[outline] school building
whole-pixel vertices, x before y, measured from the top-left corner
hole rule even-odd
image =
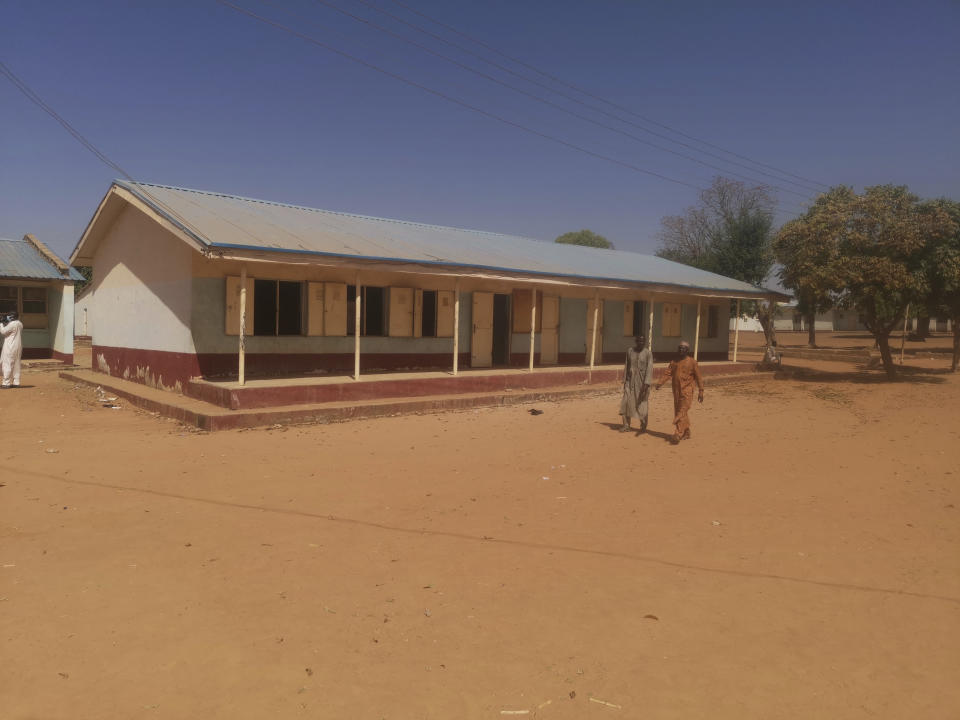
[[[730,304],[741,299],[787,298],[781,294],[649,255],[550,243],[508,235],[342,213],[174,187],[115,181],[97,208],[70,259],[75,266],[93,266],[92,294],[96,318],[86,325],[92,336],[94,368],[105,373],[180,392],[192,378],[244,380],[253,377],[352,375],[383,371],[450,370],[454,375],[479,368],[582,366],[621,362],[636,333],[650,334],[656,358],[669,358],[682,338],[691,342],[701,360],[727,360]]]

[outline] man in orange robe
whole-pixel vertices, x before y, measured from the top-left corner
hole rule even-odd
[[[671,439],[672,444],[677,444],[682,439],[690,439],[690,424],[688,412],[692,405],[694,386],[699,389],[698,400],[702,404],[704,397],[704,387],[697,363],[691,355],[689,343],[682,341],[678,348],[678,359],[671,361],[666,371],[656,386],[658,391],[668,380],[672,380],[675,416],[673,421],[675,426],[675,433]]]

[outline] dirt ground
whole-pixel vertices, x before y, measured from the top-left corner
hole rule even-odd
[[[960,376],[947,374],[945,357],[908,357],[904,381],[887,385],[879,374],[836,363],[793,364],[781,375],[710,388],[692,413],[693,439],[675,448],[666,442],[671,408],[668,388],[654,396],[649,435],[615,433],[617,397],[539,405],[536,417],[525,406],[341,424],[205,434],[135,410],[101,408],[88,388],[78,388],[49,372],[27,371],[24,388],[0,393],[0,714],[11,719],[188,718],[713,718],[960,718]]]

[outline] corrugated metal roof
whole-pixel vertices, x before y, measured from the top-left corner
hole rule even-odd
[[[203,244],[215,248],[257,249],[367,259],[467,267],[559,277],[664,285],[744,296],[777,294],[742,282],[650,255],[545,242],[517,236],[349,214],[174,187],[115,181]]]
[[[62,280],[66,279],[57,268],[38,251],[33,245],[26,241],[0,238],[0,277],[7,278],[46,280]],[[72,267],[68,278],[75,281],[84,280],[83,276]]]

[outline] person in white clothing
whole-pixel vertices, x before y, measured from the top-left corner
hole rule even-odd
[[[17,312],[12,312],[0,318],[0,335],[3,341],[2,350],[0,350],[0,367],[2,367],[2,388],[6,389],[12,386],[19,387],[21,372],[22,338],[23,324],[19,321]]]

